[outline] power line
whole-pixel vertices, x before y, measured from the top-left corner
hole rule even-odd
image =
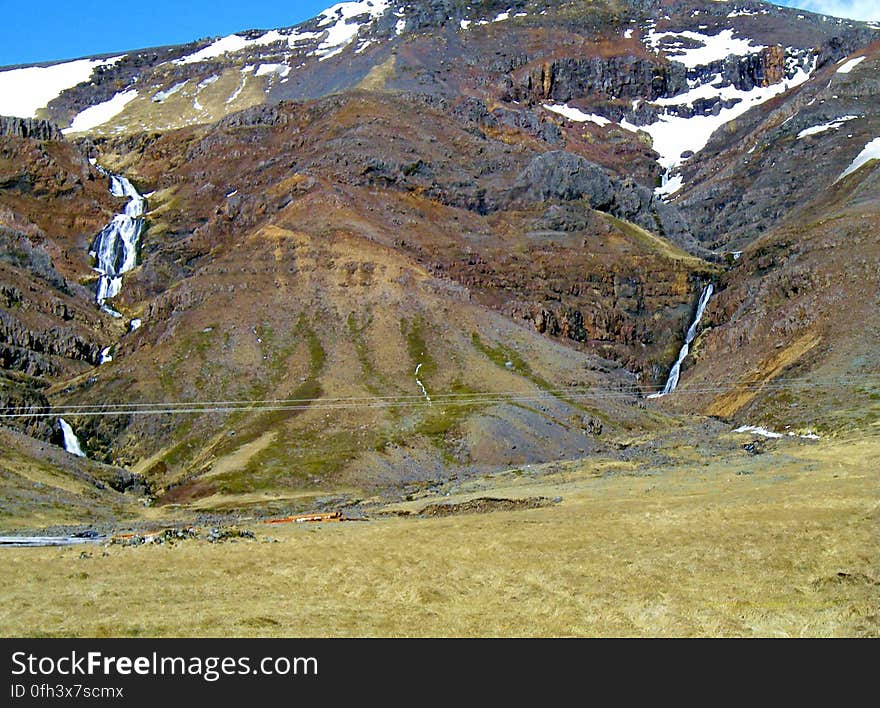
[[[638,395],[636,390],[620,390],[582,386],[547,389],[531,394],[518,391],[463,393],[433,393],[430,401],[418,395],[311,398],[287,399],[251,399],[223,401],[171,401],[147,403],[128,402],[114,403],[51,406],[39,411],[11,408],[0,414],[0,418],[31,418],[73,416],[77,417],[252,412],[264,412],[412,407],[488,405],[510,403],[524,403],[548,401],[631,400]],[[750,384],[726,383],[722,380],[711,386],[680,386],[673,395],[699,395],[713,393],[792,390],[815,388],[842,388],[846,384],[880,381],[879,376],[847,376],[823,380],[801,378],[777,379],[771,382]]]
[[[178,401],[134,402],[87,404],[68,404],[57,407],[72,411],[124,406],[131,408],[142,408],[176,406],[250,406],[264,404],[360,402],[414,400],[418,402],[424,401],[424,394],[396,394],[385,396],[374,396],[323,397],[286,399],[238,399],[203,401]],[[740,384],[738,379],[732,378],[715,380],[716,387],[707,387],[681,386],[676,388],[676,392],[708,392],[730,388],[741,388],[747,386],[757,386],[764,387],[786,383],[812,385],[852,383],[875,378],[880,380],[880,376],[847,376],[828,379],[809,379],[805,377],[789,378],[777,378],[770,382],[758,384]],[[651,387],[640,389],[634,384],[627,388],[612,389],[607,387],[596,387],[585,384],[553,388],[542,388],[541,392],[553,395],[588,393],[595,395],[612,394],[616,396],[632,397],[640,390],[644,393],[660,392],[664,387]],[[494,397],[512,395],[522,395],[522,391],[495,391],[432,393],[432,400],[471,398],[485,396]]]

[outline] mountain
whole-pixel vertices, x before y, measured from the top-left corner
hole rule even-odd
[[[42,464],[39,441],[63,444],[60,416],[71,426],[90,460],[135,474],[155,503],[202,509],[283,509],[399,491],[403,485],[618,450],[645,435],[707,423],[706,417],[821,435],[877,425],[878,245],[878,27],[747,0],[612,0],[560,2],[426,0],[396,4],[368,0],[339,4],[301,25],[0,73],[0,165],[0,400],[17,440]],[[707,284],[715,286],[682,366],[680,390],[658,398]]]

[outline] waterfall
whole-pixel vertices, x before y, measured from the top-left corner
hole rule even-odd
[[[418,378],[422,363],[419,363],[415,370],[415,378],[416,382],[420,388],[427,402],[430,403],[431,401],[430,397],[422,381]]]
[[[60,427],[63,435],[63,445],[66,452],[81,457],[85,457],[86,456],[81,447],[79,440],[68,423],[63,418],[59,418],[58,421]]]
[[[115,317],[121,315],[105,305],[105,300],[114,297],[120,292],[122,284],[122,274],[135,267],[137,242],[142,228],[142,218],[145,208],[145,201],[127,178],[109,173],[98,167],[101,172],[109,177],[111,182],[111,193],[117,197],[129,197],[124,212],[115,216],[107,226],[95,237],[89,253],[97,260],[94,268],[100,275],[96,292],[96,303]]]
[[[681,365],[689,353],[690,345],[696,336],[698,326],[709,300],[713,294],[714,288],[713,284],[709,283],[704,289],[700,297],[695,317],[686,334],[684,343],[681,348],[677,359],[670,371],[667,381],[664,388],[661,392],[654,393],[648,396],[648,398],[659,398],[672,392],[677,386],[679,379]]]

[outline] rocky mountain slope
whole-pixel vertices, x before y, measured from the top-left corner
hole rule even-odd
[[[160,503],[294,506],[317,495],[358,496],[400,484],[625,448],[640,433],[689,423],[695,413],[801,431],[872,425],[877,413],[877,164],[880,121],[875,104],[880,29],[749,0],[618,0],[558,2],[425,0],[398,4],[366,0],[336,5],[304,25],[0,73],[0,149],[0,397],[8,424],[40,440],[61,444],[58,416],[72,423],[89,458],[135,471]],[[96,300],[95,237],[127,201],[111,194],[108,172],[125,175],[146,201],[133,269],[122,274],[122,289],[102,311]],[[705,284],[716,285],[676,393],[656,400],[644,397],[664,384]]]

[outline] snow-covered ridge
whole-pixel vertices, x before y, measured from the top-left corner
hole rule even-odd
[[[292,28],[235,34],[219,37],[197,51],[169,62],[169,65],[185,66],[214,60],[224,56],[248,53],[258,55],[256,63],[264,56],[270,61],[261,63],[263,67],[285,61],[285,67],[272,72],[265,68],[258,76],[280,76],[282,81],[293,67],[286,64],[294,55],[316,57],[321,60],[337,55],[357,38],[364,26],[371,25],[391,10],[396,18],[395,35],[401,35],[406,29],[405,6],[393,6],[390,0],[357,0],[334,4],[313,19]],[[84,59],[40,67],[27,67],[0,72],[0,115],[32,118],[63,92],[91,79],[96,69],[115,64],[127,55],[122,55],[107,59]],[[121,112],[139,95],[133,86],[116,93],[111,99],[89,107],[76,116],[66,132],[83,132],[103,124]],[[181,82],[154,94],[151,100],[159,104],[181,90],[186,82]],[[361,50],[376,40],[369,40],[357,48]]]
[[[234,34],[219,38],[207,46],[196,52],[176,60],[174,63],[182,65],[200,62],[219,57],[225,54],[238,52],[251,47],[264,46],[287,39],[278,30],[272,30],[254,39],[248,39],[240,35]]]
[[[108,59],[85,59],[67,62],[45,67],[28,67],[0,72],[0,115],[14,116],[26,118],[36,117],[36,113],[64,91],[90,79],[95,70],[100,67],[112,65],[123,59],[125,54]]]
[[[391,6],[390,0],[356,0],[358,1],[337,3],[318,14],[315,19],[294,28],[268,31],[256,37],[250,37],[234,34],[218,38],[210,44],[191,54],[176,60],[176,64],[182,65],[208,61],[229,54],[235,54],[261,47],[269,47],[277,44],[278,51],[293,50],[301,51],[308,48],[307,43],[315,43],[310,54],[325,60],[339,53],[357,37],[362,27],[371,24],[384,15]],[[394,13],[398,20],[395,28],[397,34],[403,33],[406,23],[401,8]],[[303,26],[313,26],[316,30],[303,29]]]
[[[727,14],[727,18],[746,17],[765,15],[769,14],[768,9],[762,9],[758,11],[746,8],[744,9],[736,8]]]
[[[319,16],[318,27],[326,31],[327,36],[317,47],[314,53],[322,59],[327,59],[341,52],[358,34],[363,25],[374,21],[383,15],[390,6],[389,0],[362,0],[358,2],[347,2],[339,3],[322,12]],[[351,21],[366,14],[370,19],[364,23]]]

